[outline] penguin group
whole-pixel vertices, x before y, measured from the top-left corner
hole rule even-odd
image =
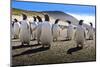
[[[31,22],[29,21],[27,16],[26,14],[22,14],[22,20],[20,22],[15,18],[13,22],[12,20],[12,26],[11,24],[12,28],[12,34],[14,39],[15,39],[19,38],[22,46],[26,44],[29,45],[30,45],[30,41],[32,40],[32,41],[36,40],[37,42],[37,44],[41,44],[43,48],[47,47],[50,48],[52,43],[53,42],[58,41],[59,38],[61,33],[63,33],[59,30],[61,30],[61,28],[58,23],[60,23],[58,22],[62,19],[55,19],[55,21],[52,25],[50,19],[50,18],[48,14],[43,14],[44,18],[44,22],[42,19],[39,15],[33,16],[32,15],[33,21]],[[86,34],[85,32],[86,30],[83,25],[84,20],[79,20],[78,25],[75,27],[73,26],[71,21],[67,20],[66,21],[68,25],[66,28],[67,30],[66,34],[67,34],[66,40],[70,41],[71,40],[75,40],[75,41],[77,45],[75,46],[80,47],[82,47],[83,48],[85,40],[86,40]],[[89,40],[93,40],[95,38],[93,37],[94,35],[93,25],[90,21],[90,26],[87,30],[89,31],[87,32],[88,38]],[[73,37],[74,34],[74,39]],[[74,31],[75,29],[75,33]]]

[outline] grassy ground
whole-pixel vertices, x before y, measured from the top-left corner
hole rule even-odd
[[[45,49],[41,48],[41,45],[36,44],[36,41],[32,41],[30,42],[30,46],[25,45],[24,47],[23,45],[23,47],[19,45],[21,44],[19,40],[20,39],[14,39],[16,40],[12,40],[12,64],[15,65],[29,65],[44,64],[59,63],[75,62],[84,61],[92,61],[96,60],[96,56],[94,55],[96,55],[95,50],[95,40],[87,40],[86,43],[85,47],[83,49],[72,53],[72,56],[71,54],[67,54],[67,52],[70,48],[74,48],[76,46],[74,41],[73,40],[71,41],[64,41],[60,39],[56,42],[54,42],[51,44],[51,48],[49,49]]]

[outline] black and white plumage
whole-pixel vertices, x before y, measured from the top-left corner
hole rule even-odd
[[[77,45],[77,47],[82,47],[82,49],[85,43],[86,36],[84,27],[83,26],[83,20],[81,20],[80,19],[79,24],[76,29],[75,34],[75,38],[74,36],[75,40],[75,41]]]
[[[94,32],[92,23],[90,23],[90,27],[88,28],[88,32],[89,40],[93,40],[93,38]]]
[[[44,15],[45,19],[46,20],[38,25],[38,29],[39,39],[43,47],[48,46],[46,47],[50,47],[50,46],[52,42],[52,35],[51,26],[49,21],[49,17],[46,13],[46,15]]]
[[[20,24],[16,18],[15,18],[12,24],[12,31],[14,39],[19,38],[20,28]]]
[[[57,40],[60,35],[60,28],[58,24],[58,23],[60,20],[61,19],[56,19],[55,23],[52,25],[52,30],[53,40],[56,41],[54,40],[58,41]]]
[[[35,40],[37,36],[37,29],[36,28],[38,24],[37,23],[36,18],[37,17],[33,16],[33,22],[31,22],[31,35],[33,40]]]
[[[30,25],[28,19],[27,21],[27,16],[24,14],[22,14],[23,20],[21,21],[20,28],[21,26],[20,33],[20,40],[22,44],[22,45],[27,44],[29,45],[30,41]]]
[[[67,19],[67,21],[69,25],[67,27],[67,40],[72,40],[73,38],[73,34],[74,28],[71,23],[71,21],[68,21]]]
[[[38,23],[36,30],[37,36],[36,34],[37,38],[37,43],[40,44],[40,40],[41,32],[41,28],[42,20],[40,16],[35,17],[38,19],[37,25]]]

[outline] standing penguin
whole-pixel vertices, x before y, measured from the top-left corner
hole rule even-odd
[[[67,40],[72,40],[73,36],[73,31],[74,27],[72,26],[71,21],[68,21],[67,19],[68,24],[69,24],[67,28]]]
[[[29,45],[30,41],[30,25],[27,19],[27,16],[24,14],[22,14],[23,20],[19,23],[21,23],[20,36],[20,40],[22,44],[22,45],[27,44]]]
[[[57,42],[57,40],[60,35],[60,27],[58,25],[58,21],[61,19],[56,19],[55,23],[52,25],[52,29],[53,39],[54,42],[56,40]]]
[[[52,35],[51,26],[49,21],[49,17],[46,13],[44,16],[45,17],[45,21],[41,24],[41,31],[40,40],[43,47],[47,47],[50,48],[53,38]]]
[[[93,25],[94,24],[90,23],[90,28],[89,26],[88,32],[89,40],[93,40],[93,36],[94,30],[93,29]]]
[[[19,38],[20,29],[20,25],[17,19],[14,19],[12,26],[13,30],[14,39]]]
[[[75,35],[75,39],[77,46],[78,47],[79,47],[83,48],[83,44],[84,46],[86,36],[84,27],[83,26],[83,20],[81,20],[80,19],[79,24],[76,29]]]
[[[36,18],[38,19],[37,25],[38,24],[36,28],[35,28],[37,35],[36,34],[37,38],[37,43],[40,44],[40,42],[41,30],[42,21],[41,17],[37,16]]]
[[[37,39],[36,38],[36,30],[33,29],[35,29],[37,25],[36,18],[34,15],[33,18],[34,19],[32,23],[31,24],[31,35],[33,40]]]
[[[12,21],[11,24],[11,37],[13,40],[14,36],[14,21]]]

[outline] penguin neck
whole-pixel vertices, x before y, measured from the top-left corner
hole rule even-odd
[[[69,24],[69,26],[72,26],[72,24]]]
[[[55,25],[57,25],[56,23]]]
[[[68,24],[71,25],[73,24]]]
[[[93,26],[89,26],[92,28],[93,28]]]
[[[13,23],[17,23],[19,22],[15,22]]]

